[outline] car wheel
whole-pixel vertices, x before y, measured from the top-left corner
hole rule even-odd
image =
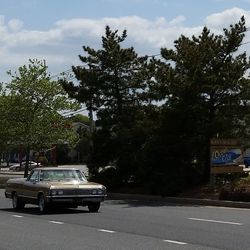
[[[19,210],[24,208],[25,205],[20,199],[17,195],[17,193],[15,192],[12,197],[12,203],[13,209]]]
[[[38,204],[40,213],[43,213],[47,211],[47,204],[45,200],[45,198],[43,194],[40,194],[38,198]]]
[[[93,202],[95,203],[90,203],[88,204],[88,208],[90,212],[98,212],[98,211],[100,207],[100,202]]]

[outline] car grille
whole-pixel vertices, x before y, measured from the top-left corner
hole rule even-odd
[[[63,191],[63,195],[91,195],[92,193],[92,189],[64,189]]]

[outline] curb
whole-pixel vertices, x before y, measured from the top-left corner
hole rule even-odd
[[[250,202],[230,201],[221,200],[201,199],[188,198],[170,197],[165,197],[148,195],[132,194],[112,193],[108,193],[108,195],[107,199],[110,200],[135,200],[147,202],[162,202],[169,203],[182,204],[193,205],[214,206],[224,207],[241,208],[250,208]]]

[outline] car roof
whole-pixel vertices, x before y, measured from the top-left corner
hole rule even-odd
[[[35,168],[35,170],[80,170],[76,168],[71,168],[57,167],[38,167],[40,168]]]

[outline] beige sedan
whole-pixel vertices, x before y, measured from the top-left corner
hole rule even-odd
[[[68,207],[87,206],[90,212],[98,212],[101,202],[105,200],[106,194],[106,189],[103,185],[96,183],[88,182],[83,173],[79,169],[65,168],[45,168],[36,168],[32,170],[28,178],[23,178],[9,179],[6,184],[5,194],[6,198],[12,199],[12,204],[14,209],[23,209],[26,204],[37,204],[41,213],[45,212],[52,205],[57,205],[60,207]]]

